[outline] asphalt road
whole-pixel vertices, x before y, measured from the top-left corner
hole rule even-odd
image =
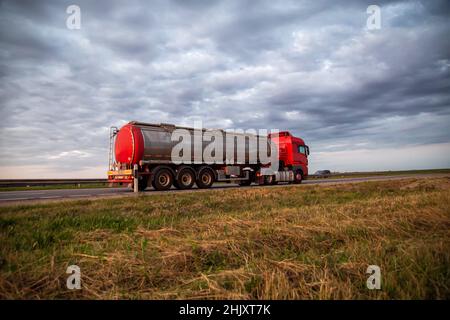
[[[0,204],[23,203],[37,201],[45,201],[69,199],[98,198],[102,198],[122,196],[133,196],[135,195],[130,188],[88,188],[86,189],[65,189],[43,190],[17,191],[8,191],[0,192]],[[450,174],[413,174],[409,175],[387,176],[378,176],[362,177],[334,179],[330,178],[324,179],[305,180],[301,185],[291,185],[296,186],[318,184],[338,184],[371,181],[392,180],[410,178],[450,177]],[[166,193],[193,192],[206,191],[194,188],[190,190],[178,190],[174,189],[169,191],[156,191],[151,188],[142,193],[148,195]],[[258,187],[258,185],[254,185],[246,187],[240,187],[235,184],[220,184],[212,186],[212,190],[220,189],[239,188],[249,188]],[[286,186],[286,183],[273,186],[263,186],[269,188]]]

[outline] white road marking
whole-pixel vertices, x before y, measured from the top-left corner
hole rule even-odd
[[[34,198],[3,198],[5,199],[0,199],[0,201],[4,201],[19,200],[31,200]]]
[[[49,199],[56,198],[60,198],[63,196],[47,196],[45,197],[40,197],[37,199]]]
[[[44,192],[40,192],[26,191],[5,191],[4,193],[8,195],[24,195],[22,194],[30,195],[34,195],[45,194]]]

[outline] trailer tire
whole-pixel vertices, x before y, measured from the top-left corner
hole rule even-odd
[[[195,183],[195,172],[189,167],[182,167],[178,172],[176,177],[174,181],[174,186],[178,189],[185,190],[183,189],[188,189],[192,188]]]
[[[202,189],[206,189],[211,187],[215,180],[215,175],[212,169],[208,167],[201,167],[198,172],[196,181],[198,188]]]
[[[174,180],[172,172],[167,168],[162,168],[157,171],[154,175],[153,181],[152,184],[155,189],[159,191],[169,190],[170,189],[172,185]]]

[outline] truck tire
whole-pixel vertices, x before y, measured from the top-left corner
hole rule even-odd
[[[241,180],[238,182],[239,186],[250,186],[252,182],[251,179],[247,179],[249,180]]]
[[[155,173],[152,184],[155,189],[159,191],[169,190],[171,187],[173,183],[174,179],[172,173],[169,169],[165,168],[162,168]]]
[[[247,170],[243,171],[246,172],[248,171],[249,177],[249,179],[247,180],[241,180],[238,182],[239,186],[250,186],[253,181],[254,181],[254,177],[255,175],[253,171]]]
[[[295,184],[299,184],[301,183],[303,179],[303,175],[301,171],[299,170],[297,171],[296,171],[294,175],[294,179],[293,183]]]
[[[210,188],[214,182],[215,178],[215,176],[213,170],[207,167],[204,167],[199,170],[196,181],[198,188],[203,189]]]
[[[188,189],[192,188],[195,182],[195,175],[194,171],[190,168],[189,167],[185,167],[180,169],[174,181],[174,184],[177,189],[182,189],[180,190]]]
[[[264,177],[264,184],[267,185],[274,185],[278,183],[276,180],[275,176],[273,175],[267,175],[265,176]]]

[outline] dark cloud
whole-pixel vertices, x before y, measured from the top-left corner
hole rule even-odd
[[[228,128],[270,128],[287,129],[304,137],[317,153],[341,149],[354,150],[359,148],[380,149],[450,142],[450,76],[449,1],[377,1],[381,9],[382,29],[370,31],[366,29],[367,7],[372,1],[206,1],[116,1],[76,1],[81,9],[81,30],[66,29],[66,8],[74,1],[0,1],[0,116],[2,123],[0,129],[1,167],[43,165],[58,171],[103,167],[107,161],[108,127],[132,120],[193,125],[194,120],[203,120],[206,126]]]

